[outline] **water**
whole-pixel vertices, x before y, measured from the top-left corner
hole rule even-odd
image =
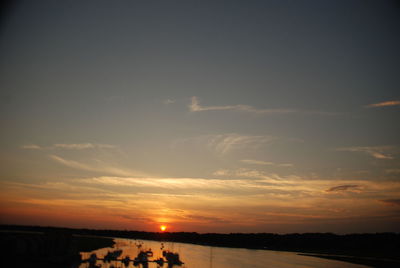
[[[344,268],[364,268],[368,266],[354,264],[338,261],[299,255],[297,253],[265,250],[255,250],[204,246],[181,243],[163,242],[164,246],[164,250],[169,250],[180,254],[180,258],[184,263],[180,268],[266,268],[270,267],[289,268],[335,268],[339,267]],[[149,259],[155,259],[162,257],[161,242],[144,240],[120,239],[115,239],[116,243],[113,248],[105,248],[93,251],[88,253],[86,252],[81,253],[83,259],[88,259],[91,253],[96,253],[99,258],[103,258],[108,252],[117,249],[123,250],[120,259],[128,255],[133,260],[141,250],[146,250],[151,249],[154,257]],[[97,261],[97,265],[101,265],[102,268],[107,268],[116,267],[125,268],[126,266],[120,262],[116,261],[105,263],[101,261]],[[149,263],[149,268],[158,268],[156,263]],[[82,263],[79,268],[85,268],[89,267],[87,263]],[[131,261],[128,268],[134,268],[133,264]],[[138,249],[138,244],[143,245]],[[163,267],[168,267],[165,263]],[[178,268],[180,266],[173,266]]]

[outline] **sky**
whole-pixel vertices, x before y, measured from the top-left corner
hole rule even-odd
[[[400,232],[400,74],[400,5],[394,1],[107,1],[26,1],[14,1],[2,14],[0,32],[0,223],[84,228],[158,231],[161,224],[166,225],[169,231],[212,232],[265,232],[282,233],[305,232]]]

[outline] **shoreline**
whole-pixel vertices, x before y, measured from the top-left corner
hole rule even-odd
[[[298,250],[298,251],[286,249],[251,248],[241,247],[216,246],[216,245],[201,244],[190,242],[182,242],[165,240],[159,241],[161,240],[140,239],[136,238],[114,237],[116,239],[123,239],[140,240],[156,242],[163,242],[178,243],[194,245],[201,246],[223,248],[237,249],[258,250],[263,250],[279,252],[289,252],[298,255],[319,258],[341,261],[349,263],[358,264],[376,268],[387,268],[400,267],[400,260],[384,258],[365,257],[361,256],[342,255],[338,255],[326,253],[307,252],[303,250]]]
[[[108,238],[97,236],[76,235],[60,231],[36,232],[30,231],[8,230],[2,230],[0,233],[0,245],[3,249],[1,255],[5,266],[14,267],[17,260],[19,267],[34,267],[51,268],[55,267],[64,268],[77,267],[81,261],[81,252],[88,252],[107,247],[112,247],[115,243],[113,238]]]
[[[383,268],[390,267],[400,267],[400,257],[398,253],[400,249],[400,233],[376,233],[339,235],[328,233],[281,234],[263,233],[237,233],[223,234],[213,233],[201,234],[193,232],[180,232],[168,233],[135,231],[123,230],[108,230],[80,229],[52,227],[10,225],[0,225],[0,233],[5,234],[6,231],[24,233],[25,235],[39,233],[67,236],[71,236],[72,241],[79,241],[79,252],[85,252],[106,247],[111,247],[113,244],[113,238],[147,240],[165,242],[172,242],[215,247],[236,248],[259,250],[284,251],[312,257],[331,259],[370,266]]]
[[[351,263],[364,265],[377,268],[387,268],[400,267],[400,261],[392,259],[381,259],[370,257],[358,257],[354,256],[338,255],[320,254],[304,253],[298,253],[298,255],[307,256],[326,259],[336,260]]]
[[[341,261],[349,263],[365,265],[370,267],[383,268],[400,267],[400,260],[366,257],[346,255],[338,255],[326,253],[307,252],[306,250],[300,250],[280,249],[258,248],[222,246],[207,244],[200,244],[187,241],[159,240],[143,239],[139,238],[117,237],[108,237],[96,235],[72,234],[72,238],[76,246],[76,253],[85,252],[89,252],[100,249],[109,247],[113,247],[115,243],[114,239],[125,239],[150,241],[159,242],[181,243],[193,245],[212,247],[233,248],[253,250],[264,250],[280,252],[288,252],[303,256],[327,259]],[[15,235],[21,238],[26,239],[33,236],[44,236],[47,234],[39,232],[8,230],[2,230],[0,233],[3,234]],[[33,262],[42,260],[29,260]]]

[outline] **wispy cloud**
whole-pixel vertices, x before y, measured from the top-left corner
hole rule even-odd
[[[248,148],[257,149],[263,146],[271,143],[276,138],[269,136],[249,136],[234,134],[227,134],[223,135],[217,135],[211,138],[208,143],[208,146],[214,148],[219,154],[224,154],[232,150],[243,148]]]
[[[312,115],[338,115],[338,113],[332,112],[316,111],[312,111],[292,109],[285,108],[269,109],[259,109],[249,105],[240,104],[234,105],[212,106],[204,106],[200,105],[198,97],[194,96],[191,98],[191,102],[188,107],[189,107],[190,111],[194,112],[211,111],[220,111],[227,110],[236,111],[240,111],[257,114],[262,114],[266,115],[271,114],[291,114],[296,113]]]
[[[246,169],[244,168],[241,168],[237,169],[219,169],[215,171],[212,175],[220,177],[241,178],[241,179],[245,178],[254,179],[265,179],[273,181],[277,181],[276,179],[266,175],[262,172],[257,170]]]
[[[201,148],[205,148],[216,153],[220,155],[226,154],[236,150],[248,150],[246,149],[256,150],[270,144],[277,139],[276,137],[263,135],[242,135],[234,133],[229,133],[225,134],[206,135],[188,138],[178,140],[173,143],[172,147],[187,146],[193,146]]]
[[[400,101],[396,100],[391,100],[393,101],[388,101],[377,103],[366,105],[367,108],[376,108],[380,107],[395,106],[400,106]]]
[[[216,106],[201,106],[199,103],[199,99],[195,96],[193,96],[191,100],[191,104],[189,106],[190,111],[194,112],[209,111],[233,110],[262,114],[284,114],[296,112],[295,110],[291,109],[258,109],[248,105],[244,105],[240,104],[236,105]]]
[[[392,181],[375,182],[371,181],[343,181],[344,184],[334,186],[337,182],[333,180],[310,180],[297,176],[279,176],[275,174],[266,174],[252,170],[226,170],[225,175],[231,177],[230,179],[222,178],[199,178],[149,177],[145,176],[137,177],[103,176],[72,179],[58,182],[53,181],[39,184],[28,184],[12,182],[0,182],[0,185],[5,183],[17,187],[26,184],[26,188],[31,190],[35,189],[57,189],[75,192],[80,188],[91,193],[99,193],[108,194],[115,193],[122,196],[129,194],[138,194],[153,195],[161,195],[163,194],[173,196],[177,195],[194,196],[203,196],[210,199],[218,199],[219,196],[210,196],[211,192],[223,196],[235,196],[237,197],[246,195],[251,199],[255,198],[255,205],[262,201],[258,199],[261,196],[273,198],[282,197],[282,201],[292,202],[300,194],[308,198],[330,198],[325,192],[335,192],[348,191],[350,195],[353,191],[371,198],[372,197],[381,196],[381,200],[393,203],[400,202],[397,198],[400,187],[400,183]]]
[[[253,170],[225,171],[232,174],[233,179],[183,178],[141,177],[128,177],[106,176],[78,178],[74,179],[69,178],[62,181],[19,183],[12,181],[0,181],[0,201],[11,209],[18,209],[22,203],[24,208],[41,209],[41,215],[54,216],[52,211],[62,210],[67,213],[79,212],[73,222],[78,222],[83,219],[78,208],[85,207],[85,223],[89,220],[88,214],[93,216],[98,224],[104,224],[113,214],[113,222],[117,222],[127,214],[127,220],[136,220],[130,216],[140,215],[140,219],[146,222],[170,222],[177,226],[180,222],[196,223],[205,225],[230,223],[242,226],[249,226],[274,222],[278,224],[290,224],[294,221],[302,223],[306,220],[318,220],[349,219],[373,215],[381,216],[394,211],[397,207],[387,206],[383,209],[377,200],[389,204],[399,204],[398,195],[400,183],[385,181],[376,182],[370,181],[342,181],[342,185],[360,185],[363,191],[347,190],[328,192],[324,189],[337,187],[337,180],[311,180],[294,176],[267,175]],[[346,197],[340,199],[335,193]]]
[[[389,199],[398,196],[398,191],[400,188],[400,183],[393,181],[378,182],[361,180],[337,180],[316,178],[312,179],[295,175],[282,176],[274,173],[268,173],[261,171],[241,168],[239,169],[220,169],[214,172],[213,176],[227,180],[228,183],[233,183],[237,184],[237,181],[242,181],[242,190],[257,193],[264,192],[262,193],[277,197],[282,197],[288,200],[294,198],[316,198],[329,199],[339,194],[354,198],[364,196],[374,201],[376,196],[387,196],[381,199]]]
[[[156,177],[116,177],[102,176],[100,177],[96,177],[76,180],[76,182],[94,185],[102,185],[126,187],[133,187],[140,191],[146,188],[145,192],[159,193],[160,189],[167,190],[172,190],[176,193],[181,193],[181,190],[186,191],[188,194],[192,188],[197,191],[201,189],[211,190],[215,190],[227,188],[231,188],[235,185],[232,183],[227,183],[226,181],[215,179],[193,178],[172,178],[162,177],[164,178]],[[243,186],[246,184],[237,181],[238,188],[240,184]]]
[[[58,148],[74,150],[93,149],[109,149],[116,148],[114,145],[104,144],[83,143],[82,143],[78,143],[80,144],[55,144],[54,143],[53,148]]]
[[[323,185],[327,185],[327,182],[323,182],[315,180],[313,181],[309,181],[299,176],[294,175],[282,176],[272,173],[266,173],[262,171],[251,169],[240,168],[238,169],[221,169],[214,172],[213,175],[221,178],[228,179],[231,181],[239,180],[247,182],[249,188],[252,188],[253,191],[259,191],[266,190],[277,193],[281,194],[285,193],[291,196],[295,196],[299,194],[304,194],[309,193],[318,189],[322,189]]]
[[[94,172],[102,174],[110,175],[123,176],[135,176],[146,175],[140,172],[139,172],[118,167],[113,166],[109,164],[103,162],[97,161],[94,163],[84,163],[72,160],[70,160],[54,155],[50,155],[49,157],[55,161],[63,165],[71,168],[76,169]]]
[[[22,145],[21,148],[24,149],[34,149],[38,150],[55,149],[79,150],[92,149],[112,149],[116,148],[116,146],[108,144],[85,143],[74,143],[72,144],[59,143],[49,146],[41,146],[34,144]]]
[[[386,199],[382,200],[378,200],[388,205],[395,206],[400,206],[400,199]]]
[[[167,105],[172,104],[176,102],[176,100],[172,99],[166,99],[162,101],[163,103],[163,104]]]
[[[23,149],[34,150],[38,150],[43,149],[38,145],[33,144],[29,144],[27,145],[23,145],[19,147]]]
[[[248,159],[242,159],[244,160],[240,160],[240,162],[248,164],[257,165],[271,166],[288,167],[293,167],[293,164],[287,163],[279,163],[256,160]]]
[[[386,168],[385,173],[392,174],[400,174],[400,169],[399,168],[397,169],[387,169]]]
[[[338,192],[342,191],[355,190],[359,191],[360,189],[360,185],[351,184],[347,184],[345,185],[341,185],[332,187],[326,190],[328,192]]]
[[[224,223],[228,223],[231,221],[217,217],[204,216],[202,215],[188,214],[190,215],[184,215],[183,217],[190,220],[199,221],[209,223],[217,223],[215,222]]]
[[[393,156],[389,154],[388,150],[389,151],[393,150],[395,148],[392,146],[366,146],[362,147],[345,147],[335,149],[338,151],[359,152],[364,153],[369,155],[377,159],[393,159]]]

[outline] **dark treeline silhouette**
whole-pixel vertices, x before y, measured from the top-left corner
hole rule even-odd
[[[1,226],[0,239],[0,256],[2,263],[6,267],[33,267],[50,268],[55,267],[64,268],[77,267],[81,260],[80,252],[85,251],[90,251],[101,248],[113,246],[114,243],[112,239],[100,237],[93,237],[74,235],[74,230],[62,228],[55,228],[20,226]]]
[[[262,249],[292,251],[308,253],[318,253],[382,258],[399,259],[400,245],[400,233],[376,233],[354,234],[339,235],[331,233],[278,234],[266,233],[232,233],[228,234],[212,233],[201,234],[194,232],[167,232],[163,233],[138,231],[118,230],[77,229],[52,227],[28,226],[6,225],[0,225],[1,230],[44,232],[55,231],[78,235],[84,235],[138,239],[189,243],[203,245],[255,249]]]

